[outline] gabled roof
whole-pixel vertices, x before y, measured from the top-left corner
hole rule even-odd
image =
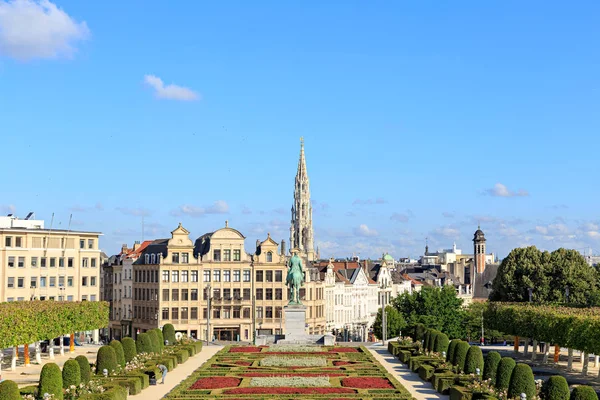
[[[152,240],[149,240],[142,242],[139,247],[135,250],[129,248],[129,252],[125,254],[125,258],[132,259],[136,259],[140,256],[150,243],[152,243]]]

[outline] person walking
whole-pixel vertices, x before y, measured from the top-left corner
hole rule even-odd
[[[161,371],[162,375],[162,381],[159,383],[164,384],[165,382],[165,378],[167,374],[168,370],[167,367],[161,364],[157,364],[156,367]]]

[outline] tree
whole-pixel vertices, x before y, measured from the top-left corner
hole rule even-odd
[[[441,288],[437,287],[425,287],[420,292],[404,293],[394,299],[394,305],[401,313],[409,326],[413,326],[419,323],[423,324],[427,327],[443,332],[450,338],[460,338],[464,337],[462,301],[457,295],[454,287],[449,284]]]
[[[552,376],[544,383],[542,388],[543,398],[546,400],[564,400],[569,399],[570,393],[569,386],[566,379],[562,376],[556,375],[557,376]]]
[[[487,308],[488,302],[472,302],[466,309],[464,315],[464,322],[466,337],[471,341],[478,341],[481,337],[481,328],[483,313]],[[503,336],[502,332],[490,328],[484,323],[484,338],[492,341]]]
[[[534,375],[530,366],[526,364],[520,363],[515,366],[512,372],[508,389],[508,394],[509,398],[518,398],[521,393],[525,393],[528,399],[532,399],[536,394],[536,387]]]
[[[125,361],[129,362],[137,355],[136,344],[134,340],[130,337],[126,337],[122,339],[121,343],[123,348]]]
[[[165,324],[163,327],[163,334],[164,340],[168,341],[169,345],[171,345],[175,344],[176,340],[175,335],[175,330],[173,325],[171,324]]]
[[[401,330],[407,326],[406,322],[404,318],[396,308],[389,305],[385,309],[386,311],[387,339],[399,336]],[[382,321],[381,308],[379,308],[375,321],[373,325],[373,331],[376,337],[381,338],[383,337],[382,332]]]

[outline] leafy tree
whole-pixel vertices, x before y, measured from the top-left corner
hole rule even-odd
[[[466,309],[464,315],[464,323],[466,336],[471,341],[478,341],[481,337],[481,327],[483,314],[487,307],[489,302],[472,302]],[[484,318],[484,335],[485,339],[492,340],[503,337],[502,332],[490,328]]]
[[[445,333],[451,338],[460,338],[464,336],[462,300],[457,296],[456,291],[453,286],[448,285],[441,288],[437,287],[425,287],[420,292],[404,293],[394,299],[394,306],[401,312],[409,326],[413,326],[419,323]]]
[[[403,317],[398,311],[395,307],[388,305],[385,309],[386,311],[387,339],[399,336],[401,330],[407,326],[406,322]],[[376,337],[382,338],[382,317],[381,308],[379,308],[377,314],[376,318],[373,325],[373,331]]]

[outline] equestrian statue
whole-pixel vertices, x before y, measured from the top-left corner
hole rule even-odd
[[[305,279],[305,275],[303,270],[301,258],[299,257],[297,252],[295,251],[293,255],[288,262],[288,272],[286,280],[286,284],[289,288],[289,296],[290,300],[288,304],[291,305],[301,305],[300,296],[300,287],[304,285]]]

